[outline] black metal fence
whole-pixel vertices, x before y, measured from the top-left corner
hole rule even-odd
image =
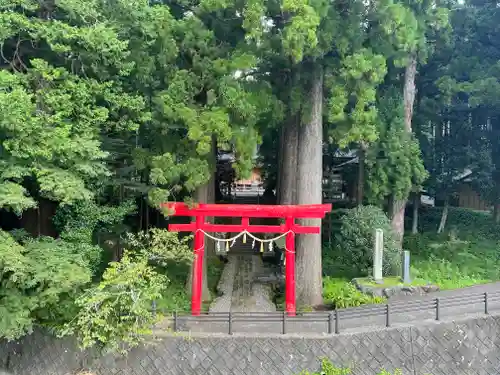
[[[489,293],[473,293],[456,296],[402,300],[378,305],[368,305],[360,307],[310,312],[305,311],[297,312],[295,316],[290,316],[285,312],[207,312],[195,317],[188,312],[168,312],[154,311],[162,316],[162,322],[156,329],[168,329],[175,332],[191,331],[195,332],[222,333],[231,335],[235,333],[269,333],[292,334],[305,333],[328,334],[338,334],[342,331],[361,328],[367,326],[381,326],[390,327],[397,324],[415,323],[432,319],[438,321],[444,318],[456,318],[469,314],[488,314],[493,310],[500,311],[500,291]]]

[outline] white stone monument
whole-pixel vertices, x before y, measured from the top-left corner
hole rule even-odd
[[[376,229],[375,232],[374,250],[373,255],[373,278],[375,282],[379,283],[383,283],[383,275],[382,271],[383,267],[383,251],[384,247],[383,240],[383,231],[380,229]]]
[[[411,283],[410,266],[410,252],[408,251],[404,251],[403,254],[403,282],[407,284]]]

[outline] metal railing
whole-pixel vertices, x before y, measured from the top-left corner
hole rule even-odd
[[[164,313],[155,310],[155,314],[161,314],[165,321],[169,322],[168,329],[175,332],[194,331],[229,334],[238,333],[269,333],[292,334],[305,333],[328,334],[337,334],[345,330],[361,328],[365,326],[381,326],[390,327],[396,324],[418,323],[423,321],[434,320],[438,321],[444,318],[454,318],[469,314],[488,314],[493,310],[500,311],[500,291],[496,292],[473,293],[456,296],[402,300],[391,303],[315,312],[297,312],[295,316],[288,316],[286,312],[217,312],[203,313],[198,316],[193,316],[188,312],[180,312],[176,311]]]

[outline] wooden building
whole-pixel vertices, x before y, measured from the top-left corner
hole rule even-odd
[[[456,206],[469,209],[483,211],[491,211],[492,205],[482,198],[480,194],[475,190],[470,182],[461,182],[457,189],[456,199],[454,199]]]

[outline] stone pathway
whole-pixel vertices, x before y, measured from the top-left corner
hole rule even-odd
[[[228,261],[225,265],[218,284],[217,288],[221,295],[214,300],[211,305],[209,309],[210,312],[228,312],[231,308],[231,304],[232,296],[238,263],[237,258],[232,256],[228,258]]]
[[[237,265],[238,265],[231,301],[231,311],[236,311],[241,312],[250,311],[256,305],[252,290],[252,284],[254,271],[252,255],[234,255],[231,257],[236,257]]]
[[[212,304],[209,312],[271,312],[276,311],[276,307],[272,301],[272,291],[271,287],[265,284],[257,282],[257,278],[267,271],[260,256],[255,254],[250,244],[237,243],[228,254],[228,262],[225,267],[219,283],[218,289],[223,295],[217,298]]]

